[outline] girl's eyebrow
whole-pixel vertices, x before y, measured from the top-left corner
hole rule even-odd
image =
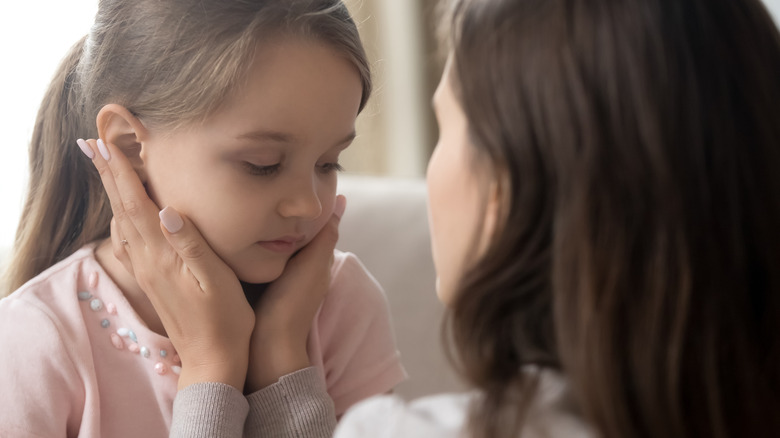
[[[286,143],[290,144],[296,142],[296,138],[292,134],[276,131],[270,131],[263,130],[259,131],[254,131],[237,136],[236,139],[241,140],[254,140],[263,142]]]
[[[268,131],[262,130],[260,131],[254,131],[237,136],[236,139],[241,140],[253,140],[263,142],[267,142],[289,144],[293,144],[297,143],[297,138],[292,134],[276,131]],[[351,143],[356,137],[356,131],[352,131],[343,139],[332,146],[335,147]]]

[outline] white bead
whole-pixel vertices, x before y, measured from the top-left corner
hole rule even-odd
[[[101,300],[97,298],[95,298],[90,302],[90,306],[93,311],[98,311],[102,309],[103,308],[103,304]]]

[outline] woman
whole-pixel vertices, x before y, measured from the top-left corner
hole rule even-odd
[[[646,437],[777,436],[780,432],[780,378],[776,337],[780,324],[780,172],[780,34],[759,0],[456,0],[449,17],[451,57],[435,99],[441,134],[428,174],[434,256],[439,279],[439,295],[449,308],[448,326],[456,368],[477,391],[466,398],[444,396],[406,405],[393,398],[380,398],[349,411],[336,432],[336,436],[455,436],[464,431],[475,437],[562,436]],[[180,417],[214,399],[203,383],[193,400],[178,405]],[[293,409],[274,418],[314,425],[326,420]],[[127,215],[115,201],[120,228],[134,229],[131,219],[152,213],[154,205]],[[137,185],[108,192],[114,200],[137,197]],[[318,390],[293,392],[286,385],[291,401],[322,393]],[[198,237],[194,234],[168,236],[174,247]],[[194,262],[194,269],[207,278],[211,268]]]

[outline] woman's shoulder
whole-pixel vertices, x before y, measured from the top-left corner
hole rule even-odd
[[[541,370],[534,366],[528,365],[523,368],[523,372],[536,374],[540,377],[538,391],[529,407],[527,416],[528,420],[525,424],[522,436],[527,438],[546,437],[593,438],[597,436],[591,427],[585,422],[575,402],[568,379],[559,371],[548,369]]]
[[[451,438],[461,436],[463,430],[469,404],[475,395],[471,393],[454,393],[424,397],[408,403],[397,395],[385,395],[373,397],[358,404],[348,411],[342,419],[335,433],[335,438],[345,438],[371,436],[388,438],[399,437]]]
[[[375,396],[356,405],[344,415],[335,434],[335,438],[347,438],[369,436],[383,438],[414,437],[427,438],[451,438],[464,436],[470,405],[481,400],[482,395],[478,390],[465,393],[447,394],[424,397],[408,403],[396,395]],[[581,417],[573,402],[566,379],[557,372],[544,371],[536,394],[530,404],[526,422],[521,434],[522,438],[558,437],[567,438],[593,438],[598,436],[593,430]]]

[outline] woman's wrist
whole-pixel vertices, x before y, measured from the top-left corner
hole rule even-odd
[[[282,377],[297,371],[311,366],[311,365],[305,345],[296,347],[282,346],[277,346],[276,348],[265,350],[267,353],[254,356],[261,360],[255,360],[250,366],[250,370],[247,375],[245,387],[245,393],[250,394],[275,383]]]
[[[242,391],[246,382],[248,366],[248,354],[238,355],[230,355],[226,354],[219,358],[212,360],[200,360],[196,362],[188,362],[183,359],[182,370],[179,377],[178,388],[180,390],[193,384],[206,382],[223,383]]]

